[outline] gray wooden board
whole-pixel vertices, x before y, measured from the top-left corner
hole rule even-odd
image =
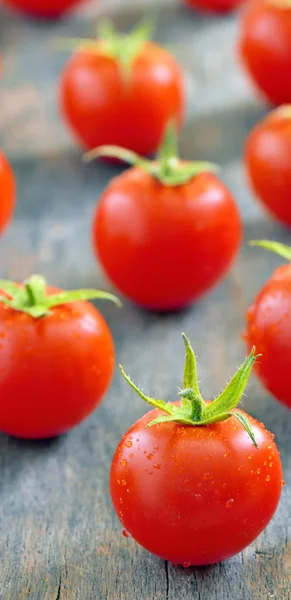
[[[286,482],[279,510],[267,530],[243,553],[221,565],[196,569],[176,568],[149,554],[122,535],[122,529],[111,506],[108,490],[108,473],[113,453],[121,436],[134,421],[143,414],[144,407],[116,373],[111,389],[99,410],[82,425],[60,439],[47,442],[21,442],[0,435],[0,565],[0,599],[8,600],[174,600],[178,598],[214,600],[290,599],[291,548],[290,544],[291,502],[290,413],[266,395],[254,377],[243,402],[244,408],[266,424],[275,434],[281,450]],[[144,312],[126,302],[122,311],[104,302],[100,307],[114,334],[117,358],[144,389],[167,399],[174,399],[182,372],[183,354],[180,333],[183,329],[193,341],[199,357],[200,377],[206,395],[211,398],[230,376],[245,354],[241,338],[245,311],[255,293],[280,261],[275,257],[247,248],[246,241],[252,238],[272,237],[290,243],[291,235],[263,215],[247,190],[240,162],[243,139],[254,122],[264,114],[265,107],[256,100],[234,58],[235,20],[191,15],[165,1],[155,38],[175,46],[174,50],[186,69],[189,94],[188,125],[181,137],[182,156],[215,160],[224,166],[222,175],[237,197],[245,221],[245,245],[232,273],[219,287],[189,311],[161,316]],[[0,252],[1,276],[20,280],[35,272],[42,272],[52,284],[66,288],[94,286],[110,290],[92,256],[89,239],[91,213],[101,191],[118,169],[95,164],[85,167],[58,117],[56,99],[56,80],[67,57],[51,50],[49,43],[55,35],[85,35],[105,8],[101,1],[92,10],[56,25],[33,23],[2,11],[0,18],[0,44],[5,59],[0,98],[0,127],[1,145],[13,163],[19,187],[17,211],[12,225],[1,241]],[[133,21],[141,10],[134,9],[120,12],[115,8],[115,19],[125,25]]]

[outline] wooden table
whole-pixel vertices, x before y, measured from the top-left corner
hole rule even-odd
[[[286,600],[290,598],[291,548],[290,544],[291,510],[291,492],[290,413],[268,396],[253,377],[243,402],[244,408],[266,424],[275,434],[281,450],[286,482],[279,510],[265,533],[243,553],[223,564],[207,568],[191,569],[176,568],[149,554],[125,537],[111,506],[108,490],[108,473],[113,452],[122,434],[146,409],[116,372],[113,384],[102,405],[91,418],[69,434],[48,442],[20,442],[2,435],[0,439],[0,498],[1,550],[0,600],[182,600]],[[1,145],[13,163],[18,181],[18,207],[12,226],[1,241],[1,275],[19,281],[35,272],[43,273],[52,284],[66,288],[89,286],[109,288],[92,256],[89,239],[92,210],[102,189],[118,169],[96,164],[84,165],[57,115],[56,82],[67,56],[51,50],[50,43],[54,36],[86,35],[88,27],[92,33],[95,20],[89,10],[84,15],[53,25],[28,22],[19,17],[1,13],[0,40],[5,69],[0,96],[0,125]],[[126,302],[122,311],[104,302],[100,307],[114,334],[117,358],[144,389],[167,399],[174,399],[180,381],[183,357],[180,333],[183,329],[192,340],[199,357],[200,375],[206,395],[212,398],[243,358],[244,346],[241,340],[245,311],[256,292],[280,261],[275,257],[245,246],[232,273],[216,290],[188,311],[160,316],[142,311]],[[256,101],[234,58],[233,49],[236,27],[234,18],[195,17],[165,1],[155,38],[166,43],[174,43],[174,50],[186,69],[189,95],[188,125],[181,138],[182,155],[218,161],[223,167],[222,175],[235,193],[241,208],[245,225],[245,239],[271,237],[290,243],[291,235],[264,217],[247,191],[240,163],[241,148],[247,131],[264,112],[264,107]],[[114,15],[123,24],[135,20],[138,10]],[[95,18],[103,11],[101,4],[92,10]]]

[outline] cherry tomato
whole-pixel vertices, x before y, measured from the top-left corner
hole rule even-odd
[[[212,287],[227,273],[239,249],[242,231],[239,213],[232,194],[216,176],[198,163],[183,163],[174,156],[159,163],[143,162],[142,167],[134,167],[113,179],[98,201],[93,222],[93,243],[96,254],[109,278],[120,291],[131,300],[146,308],[160,311],[180,309],[190,304]],[[121,151],[113,155],[126,160],[128,153]]]
[[[258,352],[262,353],[262,357],[256,366],[256,371],[264,386],[270,391],[273,396],[291,409],[291,387],[289,374],[291,369],[291,264],[278,267],[256,297],[247,314],[247,328],[244,336],[247,342],[248,347],[255,345]],[[272,242],[259,242],[259,244],[276,251],[276,247],[285,249],[283,245]],[[291,249],[288,254],[279,253],[291,259]]]
[[[191,8],[198,9],[212,12],[225,13],[230,12],[234,10],[242,4],[245,0],[182,0],[185,4]]]
[[[291,103],[291,8],[287,1],[253,0],[248,4],[240,25],[239,47],[241,57],[251,78],[256,85],[264,94],[269,101],[275,105],[286,103]]]
[[[11,167],[9,163],[6,158],[0,150],[0,200],[1,198],[0,207],[0,233],[2,233],[11,219],[14,211],[16,200],[16,186],[13,172]]]
[[[53,19],[58,18],[65,13],[84,0],[6,0],[6,2],[9,6],[34,17],[48,19]]]
[[[13,304],[17,309],[6,303],[9,296],[17,297],[17,287],[10,288],[15,284],[0,281],[0,288],[9,291],[9,295],[1,292],[0,305],[0,361],[1,367],[0,390],[0,431],[21,438],[48,438],[62,434],[82,421],[98,406],[111,381],[114,365],[114,348],[111,334],[101,314],[87,301],[73,301],[75,292],[65,293],[61,299],[63,303],[47,307],[45,302],[60,292],[52,288],[41,288],[41,293],[37,282],[35,291],[35,276],[27,284],[33,292]],[[83,293],[79,297],[94,297],[94,294]],[[29,305],[31,298],[39,299]]]
[[[143,155],[149,155],[156,150],[167,122],[172,118],[181,123],[184,110],[184,86],[182,72],[174,57],[166,50],[149,41],[144,41],[139,47],[125,73],[118,55],[116,57],[108,55],[105,50],[105,42],[95,42],[91,48],[77,51],[66,65],[61,78],[60,89],[60,100],[63,115],[78,141],[85,148],[89,149],[106,144],[122,145]],[[121,55],[125,50],[127,42],[123,40],[119,42]]]
[[[284,106],[269,114],[265,120],[255,126],[248,138],[245,150],[245,162],[250,182],[256,195],[261,201],[265,208],[275,217],[280,221],[291,226],[291,206],[290,202],[291,192],[291,106]]]
[[[164,559],[186,567],[216,563],[227,559],[244,549],[263,531],[275,513],[281,494],[282,480],[282,469],[279,454],[272,435],[259,422],[240,411],[226,420],[205,425],[192,424],[184,416],[185,424],[175,421],[183,418],[180,403],[166,404],[167,410],[173,409],[173,418],[163,416],[163,411],[159,409],[152,410],[135,423],[123,437],[114,455],[110,476],[110,491],[115,510],[126,532],[146,549]],[[238,419],[247,419],[257,443],[256,447]],[[160,402],[148,399],[148,403]],[[212,402],[206,407],[211,408]]]

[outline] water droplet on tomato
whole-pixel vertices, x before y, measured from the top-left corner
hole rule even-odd
[[[228,450],[224,452],[224,457],[229,457],[230,455],[230,451]]]
[[[252,455],[250,453],[248,456],[248,460],[251,460],[252,459]]]
[[[204,473],[203,478],[205,480],[206,480],[210,478],[210,473],[208,472],[206,473]]]
[[[261,468],[257,469],[257,474],[260,475],[261,473],[261,469],[259,469]]]
[[[269,444],[267,447],[268,450],[271,450],[272,448],[271,444],[270,446]]]
[[[201,501],[202,499],[202,495],[200,494],[195,494],[194,496],[197,501]]]
[[[225,505],[227,509],[232,508],[234,504],[234,498],[233,500],[232,498],[228,500]]]
[[[123,498],[120,498],[119,501],[120,504],[123,504]]]
[[[122,459],[120,463],[122,467],[126,467],[127,465],[127,460],[126,459]]]
[[[130,459],[132,459],[134,455],[132,454],[134,453],[130,453],[129,456]]]
[[[123,479],[121,480],[121,484],[125,486],[127,482],[125,481],[127,480]]]
[[[155,464],[154,467],[155,469],[159,470],[161,467],[161,465],[159,464]]]
[[[266,482],[270,482],[271,478],[270,474],[269,476],[268,474],[266,477]]]
[[[132,444],[133,443],[129,440],[128,439],[125,443],[125,445],[127,448],[131,448]]]
[[[131,536],[125,529],[122,531],[122,535],[126,538],[130,538]]]
[[[271,467],[272,469],[273,464],[271,461],[269,464],[270,469]]]
[[[185,568],[189,568],[191,566],[191,562],[190,561],[186,561],[182,563],[182,566]]]
[[[147,458],[150,460],[152,460],[154,457],[155,456],[151,453],[147,455]]]
[[[285,482],[283,479],[281,482],[281,487],[284,487],[285,486]]]

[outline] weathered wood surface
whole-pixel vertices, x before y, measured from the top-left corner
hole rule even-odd
[[[290,413],[267,396],[254,378],[250,383],[243,407],[274,431],[281,450],[286,482],[279,511],[265,533],[243,553],[224,564],[206,568],[184,570],[163,562],[142,550],[133,541],[122,536],[121,527],[111,507],[108,491],[108,473],[113,452],[122,434],[145,410],[116,373],[112,387],[100,409],[86,422],[66,436],[50,442],[24,443],[0,435],[0,599],[6,600],[174,600],[178,598],[190,600],[286,600],[290,598],[291,548],[291,502]],[[35,272],[42,272],[53,284],[65,287],[88,286],[109,287],[93,259],[88,236],[92,211],[100,192],[117,169],[102,165],[84,166],[56,114],[55,84],[66,57],[51,52],[48,43],[55,35],[81,35],[93,23],[88,10],[83,17],[75,17],[58,25],[36,24],[3,12],[0,18],[0,42],[5,68],[0,97],[0,144],[13,162],[19,186],[18,205],[14,223],[1,241],[0,254],[1,275],[20,280]],[[103,303],[101,308],[114,334],[117,357],[144,388],[167,399],[174,398],[182,368],[183,354],[180,333],[183,329],[196,345],[205,393],[210,397],[221,387],[243,358],[244,348],[241,338],[246,307],[279,260],[245,247],[230,277],[211,294],[187,312],[163,317],[146,313],[126,303],[122,311]],[[176,52],[187,71],[190,96],[188,127],[182,137],[182,155],[215,160],[223,165],[223,176],[237,195],[245,220],[245,239],[272,237],[291,243],[291,235],[264,217],[246,190],[240,162],[241,147],[247,131],[266,109],[253,99],[252,93],[235,63],[232,50],[236,27],[234,19],[196,18],[164,1],[166,7],[155,37],[164,42],[177,43]],[[129,11],[115,18],[125,24],[135,18]],[[102,12],[101,1],[92,12],[96,16]]]

